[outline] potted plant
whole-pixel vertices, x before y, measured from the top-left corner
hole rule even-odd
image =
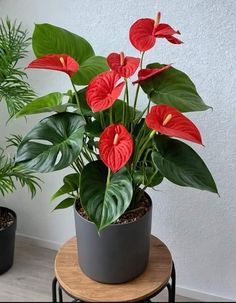
[[[36,96],[25,79],[26,74],[22,70],[22,69],[16,66],[19,60],[25,57],[26,53],[26,48],[29,44],[26,31],[22,30],[21,25],[6,19],[5,21],[1,20],[0,23],[0,101],[5,100],[10,117],[14,116],[24,105]],[[9,193],[13,192],[16,188],[16,182],[20,183],[21,186],[27,186],[34,197],[37,185],[37,178],[33,176],[29,170],[20,167],[16,167],[14,159],[10,159],[4,152],[3,148],[0,147],[0,196],[4,196]],[[15,236],[17,221],[16,213],[12,210],[6,207],[0,206],[0,274],[4,273],[12,266],[14,257]],[[14,135],[7,139],[9,146],[17,146],[22,138],[17,135]]]
[[[109,54],[106,59],[95,55],[91,46],[86,40],[64,29],[48,24],[36,25],[32,40],[33,49],[37,58],[27,67],[61,71],[67,74],[74,90],[65,93],[55,92],[36,99],[24,107],[17,115],[22,116],[45,112],[54,112],[36,125],[23,139],[17,151],[17,164],[39,172],[50,172],[70,166],[75,172],[64,177],[64,185],[52,196],[52,200],[67,194],[68,196],[54,208],[59,209],[74,205],[74,209],[77,237],[79,245],[79,262],[82,269],[92,279],[106,283],[121,283],[134,278],[144,270],[148,261],[151,224],[152,200],[144,190],[157,186],[166,178],[177,185],[186,186],[217,193],[216,185],[210,172],[200,156],[181,139],[203,145],[198,127],[183,113],[210,109],[199,95],[193,83],[187,75],[170,64],[151,63],[144,67],[144,57],[149,49],[153,48],[157,40],[163,38],[172,44],[179,45],[183,42],[175,36],[181,34],[169,25],[160,21],[162,14],[158,13],[155,19],[146,18],[136,21],[131,27],[129,33],[130,42],[140,52],[136,57],[126,56],[123,52]],[[140,88],[148,97],[143,99],[144,108],[138,106]],[[130,96],[130,89],[135,89],[134,100]],[[135,80],[131,82],[133,75]]]

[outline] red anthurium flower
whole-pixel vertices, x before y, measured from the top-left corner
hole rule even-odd
[[[128,162],[132,153],[133,149],[133,141],[131,136],[125,127],[121,124],[112,124],[105,129],[101,135],[99,143],[99,152],[101,160],[111,169],[113,173],[117,172],[121,168]]]
[[[182,41],[178,39],[173,36],[175,34],[180,34],[180,32],[179,31],[175,31],[170,25],[162,23],[160,23],[160,21],[161,15],[159,11],[155,20],[148,18],[140,19],[138,20],[131,26],[129,34],[130,40],[134,47],[140,51],[145,51],[150,49],[155,45],[156,39],[157,38],[165,38],[170,42],[174,44],[179,44],[183,43]]]
[[[170,68],[171,66],[171,64],[167,65],[164,65],[166,66],[160,68],[142,69],[138,72],[138,79],[131,83],[135,84],[148,79],[155,75],[160,73]]]
[[[28,68],[33,68],[44,69],[55,70],[64,72],[70,76],[68,77],[72,77],[73,74],[77,72],[79,68],[79,64],[70,56],[65,54],[50,54],[52,55],[47,55],[36,59],[30,63],[27,67]]]
[[[93,79],[89,84],[86,91],[86,99],[89,106],[92,110],[94,112],[102,111],[112,106],[113,104],[120,95],[124,86],[125,82],[124,81],[116,85],[119,79],[120,79],[120,75],[117,73],[113,71],[107,71],[100,74]]]
[[[140,59],[135,57],[131,57],[127,56],[125,57],[123,52],[119,53],[121,54],[115,53],[111,53],[107,58],[107,62],[112,71],[116,71],[121,77],[128,78],[132,76],[134,74],[138,67],[140,62]]]
[[[202,144],[201,136],[199,131],[192,121],[190,120],[177,110],[173,107],[161,104],[163,105],[157,105],[152,107],[150,113],[146,117],[145,121],[148,127],[168,136],[172,137],[176,137],[197,143]]]

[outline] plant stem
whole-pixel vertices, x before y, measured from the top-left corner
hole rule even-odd
[[[72,168],[78,173],[80,173],[81,172],[81,167],[78,165],[78,163],[76,163],[76,165],[74,164],[73,163],[71,164]],[[77,165],[77,167],[76,166]],[[78,168],[77,167],[78,167]]]
[[[75,96],[79,111],[84,120],[85,120],[85,118],[83,114],[80,106],[78,94],[75,86],[73,82],[72,83],[72,79],[71,81],[75,94]]]
[[[147,109],[147,113],[149,113],[151,101],[151,100],[150,98],[148,104]]]
[[[133,115],[133,119],[135,119],[136,108],[137,104],[139,91],[140,87],[140,84],[138,84],[136,91],[134,102],[134,104],[133,111],[134,109]]]
[[[151,131],[146,141],[142,146],[139,153],[137,155],[136,159],[134,159],[134,161],[133,170],[134,170],[143,153],[150,141],[156,133],[156,131],[154,130],[152,131]]]
[[[140,68],[142,69],[143,61],[144,56],[145,52],[146,51],[142,52],[140,64]]]
[[[105,129],[106,127],[104,117],[103,112],[99,112],[101,124],[102,129]]]
[[[123,100],[123,109],[122,118],[122,122],[125,126],[125,122],[126,110],[126,105],[125,101],[126,97],[126,87],[125,90]]]
[[[125,87],[126,99],[127,103],[126,112],[126,116],[125,114],[126,118],[124,119],[126,119],[128,127],[129,129],[129,97],[128,86],[128,82],[126,78],[125,80]]]
[[[112,113],[112,108],[111,106],[109,110],[110,124],[114,123],[113,122]]]
[[[135,119],[135,115],[137,104],[139,92],[140,86],[140,84],[138,84],[136,91],[134,102],[134,110],[133,119]],[[143,61],[144,56],[145,52],[142,52],[141,56],[140,65],[140,69],[142,69]]]
[[[110,182],[111,172],[110,168],[108,168],[108,172],[106,184],[106,186],[107,188]]]

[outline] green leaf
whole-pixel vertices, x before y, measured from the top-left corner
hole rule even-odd
[[[67,198],[65,199],[57,205],[54,209],[55,210],[67,208],[73,206],[73,205],[75,201],[75,199],[73,198]]]
[[[18,164],[22,164],[26,167],[32,170],[42,172],[49,172],[62,169],[70,165],[79,155],[83,145],[84,127],[84,121],[81,116],[71,113],[60,113],[41,120],[23,139],[18,149],[16,160]]]
[[[97,75],[109,69],[105,58],[101,56],[94,56],[89,58],[85,61],[79,66],[79,70],[72,78],[73,83],[79,85],[86,85]]]
[[[62,28],[50,24],[44,23],[46,24],[36,24],[32,39],[32,44],[34,52],[37,58],[49,54],[65,54],[69,55],[75,59],[80,65],[89,58],[95,55],[92,46],[83,38]]]
[[[169,69],[144,81],[140,83],[143,90],[154,103],[159,104],[166,104],[174,107],[178,109],[179,111],[184,112],[203,111],[211,108],[203,102],[197,91],[195,86],[189,77],[183,72],[172,67],[169,68]],[[148,64],[146,68],[159,68],[164,66],[158,63]]]
[[[0,102],[3,101],[6,103],[8,112],[11,118],[26,104],[30,102],[35,98],[35,94],[27,81],[27,76],[23,68],[19,66],[22,65],[21,59],[25,58],[28,52],[27,50],[30,43],[30,39],[28,36],[28,32],[22,28],[22,25],[16,21],[12,21],[7,17],[5,20],[1,19],[0,22]]]
[[[96,225],[99,231],[113,222],[123,214],[128,207],[131,201],[133,192],[132,183],[131,178],[126,168],[123,168],[112,176],[108,185],[106,185],[108,171],[105,165],[100,161],[95,161],[86,165],[81,174],[80,191],[81,203],[89,217]]]
[[[19,117],[29,115],[42,113],[49,112],[65,112],[68,107],[76,107],[76,105],[71,103],[62,104],[62,99],[63,101],[64,94],[63,94],[59,92],[54,92],[49,94],[35,99],[30,103],[23,107],[16,115],[16,117]]]
[[[145,186],[150,187],[154,187],[158,185],[163,181],[163,177],[156,165],[156,164],[153,159],[156,152],[157,151],[151,151],[153,152],[148,152],[148,157],[144,157],[147,159],[142,159],[139,163],[138,167],[135,171],[133,176],[136,184],[142,184]]]
[[[124,101],[117,99],[119,100],[116,100],[112,107],[113,118],[113,122],[116,123],[121,123],[122,121],[123,115],[123,111]],[[126,109],[127,111],[127,108],[129,109],[128,120],[127,122],[133,121],[134,108],[130,106],[128,107],[127,107],[127,103],[125,103]],[[105,114],[105,121],[109,122],[109,111],[106,111]],[[140,117],[141,113],[140,111],[136,110],[135,113],[135,119]]]
[[[110,110],[112,110],[112,117],[113,123],[122,123],[123,115],[123,106],[125,105],[126,110],[129,109],[129,114],[127,120],[126,118],[126,123],[133,121],[133,116],[134,110],[132,106],[127,107],[127,103],[119,99],[117,99],[111,108],[106,110],[103,112],[105,124],[108,125],[110,124]],[[97,113],[93,113],[93,117],[100,123],[100,116],[99,112],[95,112]],[[135,112],[135,119],[139,118],[141,116],[141,112],[137,110]]]
[[[61,196],[65,194],[67,194],[71,192],[71,189],[69,185],[65,184],[64,184],[52,195],[51,200],[52,201]]]
[[[87,122],[86,127],[86,131],[90,136],[95,137],[100,137],[101,134],[103,130],[101,126],[100,122],[99,122],[95,120],[93,121],[91,121]]]
[[[35,196],[37,188],[41,189],[40,185],[39,183],[40,179],[32,174],[32,172],[21,167],[16,167],[15,164],[14,160],[9,158],[5,155],[4,156],[3,151],[1,147],[0,150],[0,195],[4,196],[9,193],[13,192],[16,188],[16,182],[17,182],[23,187],[27,187],[30,193],[32,198]]]
[[[86,98],[86,88],[88,87],[86,87],[82,89],[77,92],[79,100],[80,107],[82,112],[84,116],[92,117],[94,114],[91,110],[87,103]],[[73,104],[76,104],[77,106],[77,102],[75,96],[73,96],[72,100]]]
[[[59,188],[59,190],[52,195],[51,200],[52,201],[59,197],[60,196],[73,192],[78,190],[80,182],[80,174],[78,173],[71,173],[73,174],[66,175],[63,179],[64,184]]]
[[[218,193],[216,185],[212,176],[210,172],[205,164],[198,154],[190,147],[186,144],[182,142],[175,139],[171,139],[165,136],[161,135],[155,137],[155,143],[158,150],[153,156],[153,160],[163,176],[167,178],[170,181],[178,185],[182,186],[186,186],[209,191],[214,193]]]

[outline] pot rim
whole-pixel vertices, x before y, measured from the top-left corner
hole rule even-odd
[[[8,230],[9,229],[14,227],[15,225],[16,227],[17,216],[15,212],[14,210],[13,212],[13,210],[3,206],[0,206],[0,209],[4,210],[11,213],[13,215],[14,219],[14,220],[13,224],[7,227],[2,230],[0,230],[0,233],[2,233]]]
[[[119,224],[111,224],[105,227],[107,227],[114,228],[118,226],[127,226],[127,225],[136,223],[145,218],[150,212],[151,210],[152,212],[152,207],[153,205],[151,197],[145,192],[144,192],[146,196],[150,202],[150,206],[147,212],[140,218],[139,218],[135,221]],[[76,205],[77,201],[76,199],[73,205],[74,211],[83,221],[84,221],[90,224],[95,225],[95,223],[91,221],[87,220],[87,219],[80,215],[76,208]]]

